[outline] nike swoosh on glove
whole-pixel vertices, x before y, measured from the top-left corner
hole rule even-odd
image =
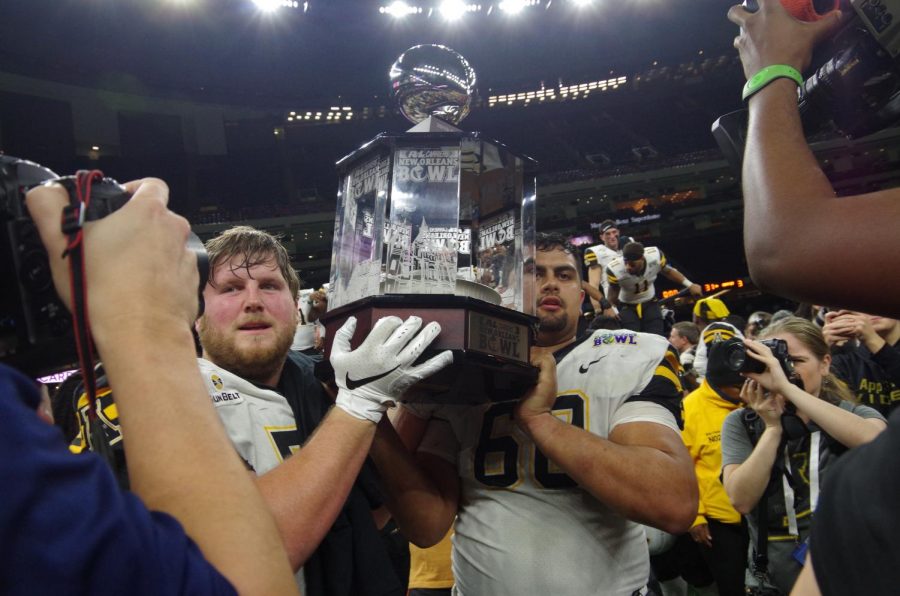
[[[393,315],[378,320],[362,344],[356,350],[350,351],[350,341],[356,329],[356,318],[351,316],[335,334],[330,360],[335,372],[335,379],[339,389],[335,404],[354,417],[378,423],[386,409],[396,401],[413,384],[437,372],[453,361],[452,351],[445,351],[417,366],[412,366],[414,362],[439,334],[441,329],[437,322],[431,322],[422,329],[422,319],[411,315],[405,322]]]

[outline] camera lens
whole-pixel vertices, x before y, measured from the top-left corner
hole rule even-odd
[[[737,372],[742,370],[746,361],[746,353],[742,345],[736,345],[731,347],[728,352],[725,360],[726,364],[730,370]]]

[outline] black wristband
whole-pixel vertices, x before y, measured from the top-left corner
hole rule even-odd
[[[611,308],[611,304],[608,299],[607,300],[604,296],[603,298],[601,298],[599,302],[602,310],[606,310]]]

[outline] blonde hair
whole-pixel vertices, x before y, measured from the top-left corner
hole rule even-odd
[[[820,328],[809,320],[798,317],[792,316],[774,321],[760,333],[760,338],[766,338],[781,334],[789,334],[793,336],[811,352],[821,362],[831,352]],[[858,401],[855,395],[848,388],[845,384],[830,372],[823,375],[819,397],[827,402],[837,405],[841,400],[853,402]]]

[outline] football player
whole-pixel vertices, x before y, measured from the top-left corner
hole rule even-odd
[[[612,260],[607,267],[606,274],[609,284],[608,297],[612,304],[618,308],[622,326],[627,329],[665,335],[664,322],[661,310],[656,300],[655,281],[660,274],[687,289],[693,296],[702,297],[702,289],[668,264],[665,256],[658,247],[644,247],[641,243],[633,242],[624,246],[622,256]]]
[[[589,294],[594,311],[609,316],[614,316],[615,312],[607,298],[608,294],[608,280],[605,273],[606,266],[615,258],[622,255],[622,246],[633,240],[628,237],[620,237],[620,232],[613,220],[605,220],[600,224],[599,232],[602,243],[585,249],[584,254],[584,263],[588,271],[588,277],[587,284],[588,288],[596,288],[600,295],[594,295]]]
[[[625,331],[598,330],[578,341],[575,336],[583,295],[577,259],[571,246],[560,236],[540,235],[533,264],[537,290],[536,304],[540,325],[533,357],[542,370],[537,385],[524,396],[498,394],[493,402],[474,406],[442,406],[429,421],[416,456],[409,455],[388,423],[381,422],[371,453],[385,482],[388,506],[404,534],[421,547],[439,541],[456,518],[452,565],[458,595],[585,594],[631,595],[644,588],[649,574],[647,543],[639,521],[677,534],[689,528],[697,511],[698,493],[690,458],[680,438],[677,421],[680,393],[678,356],[663,337]]]

